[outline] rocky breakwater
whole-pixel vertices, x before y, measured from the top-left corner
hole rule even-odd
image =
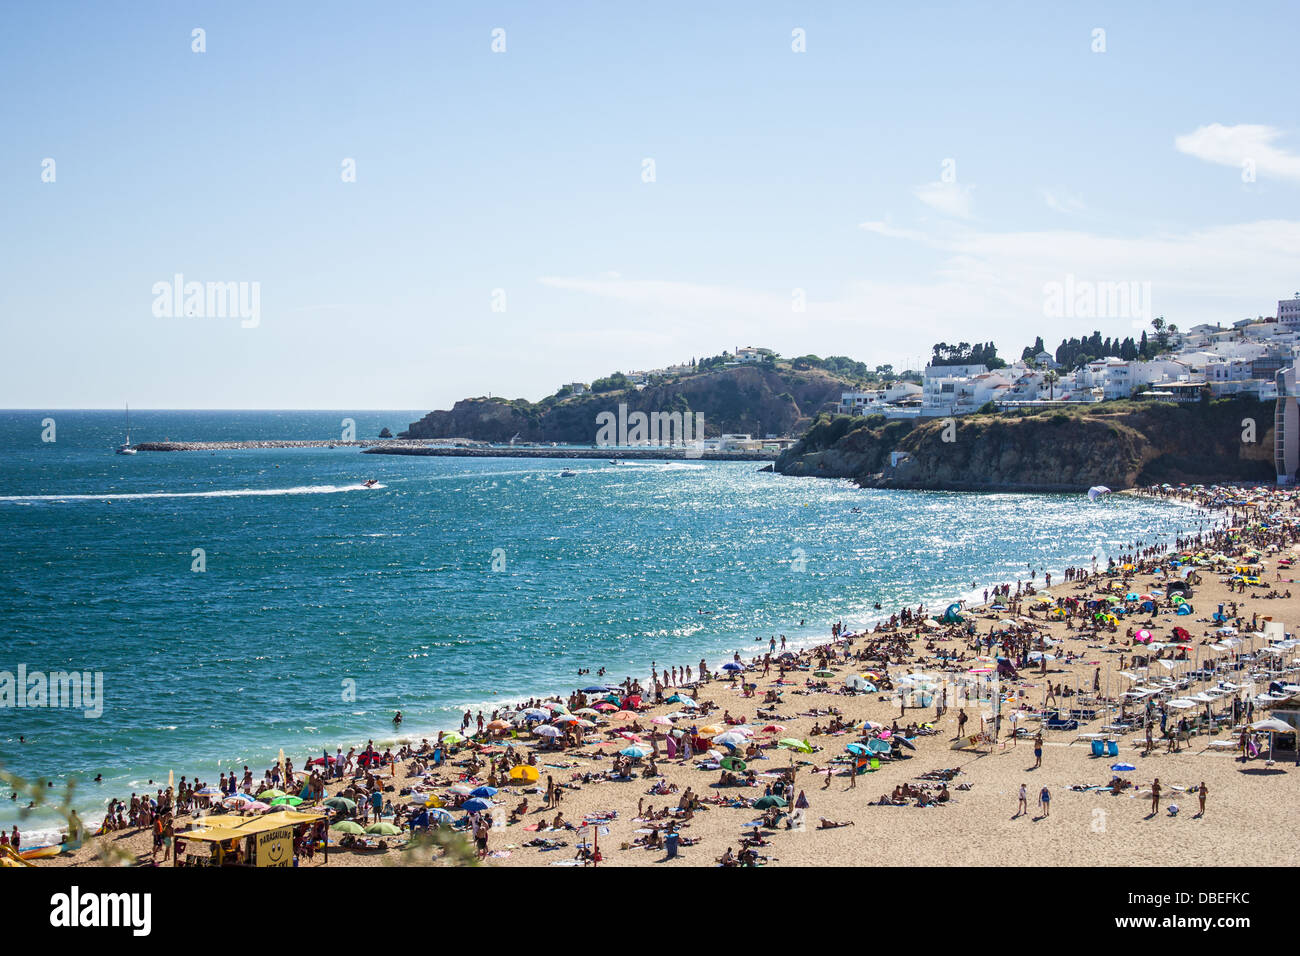
[[[260,440],[238,441],[184,441],[144,442],[132,445],[137,451],[156,452],[210,451],[248,449],[315,448],[367,448],[381,444],[393,444],[397,439],[375,440],[334,441],[322,440]]]

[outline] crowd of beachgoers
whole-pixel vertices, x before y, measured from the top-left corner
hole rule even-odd
[[[1148,821],[1195,798],[1203,822],[1209,796],[1295,810],[1268,786],[1280,763],[1265,756],[1295,742],[1269,715],[1296,694],[1296,642],[1269,627],[1294,615],[1290,575],[1300,534],[1296,493],[1275,489],[1162,486],[1139,493],[1179,500],[1203,512],[1202,530],[1167,541],[1137,542],[1086,564],[990,587],[977,607],[902,608],[856,630],[834,621],[824,644],[796,648],[782,635],[769,635],[759,653],[736,654],[720,666],[651,663],[649,677],[611,681],[603,670],[580,670],[581,689],[463,716],[459,729],[420,739],[403,737],[396,713],[394,741],[306,755],[300,765],[285,757],[259,772],[243,767],[112,801],[94,835],[69,834],[70,850],[42,863],[91,863],[98,840],[124,845],[139,862],[166,861],[186,843],[186,832],[214,817],[269,815],[288,807],[322,813],[294,842],[301,864],[313,862],[328,837],[336,863],[398,862],[405,848],[440,827],[462,832],[480,859],[503,865],[668,862],[732,865],[833,862],[793,836],[833,829],[836,852],[870,852],[902,863],[953,857],[953,840],[977,840],[1016,821],[1058,822],[1085,796],[1141,797]],[[1269,858],[1266,811],[1241,832],[1219,819],[1211,836],[1189,830],[1174,851],[1114,823],[1085,841],[1080,860],[1177,860],[1220,839],[1228,826],[1241,852]],[[909,842],[881,853],[882,834],[896,828],[867,809],[881,805],[943,811],[906,827]],[[1030,835],[1026,854],[1076,853]],[[1013,817],[999,815],[993,792],[1016,805]],[[1125,755],[1152,767],[1143,780]],[[1016,755],[1022,746],[1035,755],[1028,768]]]

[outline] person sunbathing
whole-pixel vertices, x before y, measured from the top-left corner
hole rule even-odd
[[[831,829],[855,825],[855,821],[835,821],[824,818],[820,818],[819,822],[818,829]]]

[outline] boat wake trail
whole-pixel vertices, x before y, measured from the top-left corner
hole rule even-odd
[[[327,494],[384,489],[386,485],[378,483],[368,487],[361,483],[345,485],[324,485],[261,489],[234,489],[198,492],[166,492],[32,495],[0,496],[0,502],[32,502],[109,501],[184,498],[222,498],[319,494]]]

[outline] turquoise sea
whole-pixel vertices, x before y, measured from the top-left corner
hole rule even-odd
[[[94,821],[105,800],[183,775],[215,781],[220,771],[249,764],[260,775],[282,745],[297,764],[327,748],[393,738],[391,715],[404,711],[403,736],[417,737],[459,724],[459,713],[592,683],[576,670],[606,666],[611,680],[647,675],[652,661],[679,666],[755,652],[775,633],[805,641],[824,636],[835,619],[857,627],[904,604],[938,606],[990,585],[1079,562],[1197,525],[1198,516],[1182,508],[1117,495],[1092,504],[1086,496],[865,491],[841,481],[785,478],[760,471],[757,463],[569,463],[578,476],[561,479],[556,460],[448,459],[363,455],[355,448],[112,454],[123,438],[123,413],[116,411],[0,411],[0,671],[90,671],[104,674],[103,714],[48,708],[0,709],[0,763],[26,776],[77,782],[77,804]],[[423,412],[132,411],[132,440],[334,439],[353,418],[358,438],[403,428]],[[44,418],[55,419],[56,442],[41,441]],[[3,799],[0,822],[12,824],[17,804]],[[22,826],[36,832],[53,818],[40,815]],[[192,570],[201,548],[207,569]]]

